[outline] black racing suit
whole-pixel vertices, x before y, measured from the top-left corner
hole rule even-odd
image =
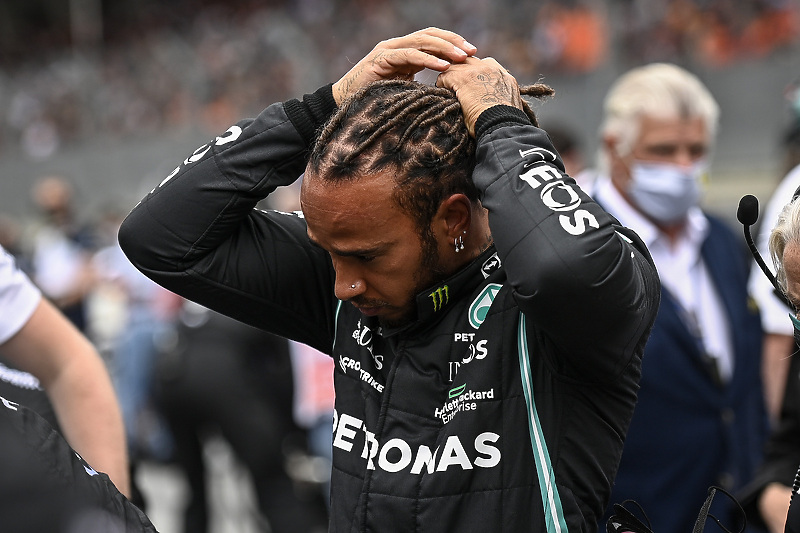
[[[144,513],[120,493],[106,474],[97,472],[79,456],[50,424],[35,411],[0,396],[0,530],[4,533],[28,533],[32,532],[65,533],[83,532],[94,533],[158,533]]]
[[[501,105],[483,112],[477,124],[477,165],[473,178],[482,195],[495,245],[451,278],[417,295],[418,319],[403,328],[388,330],[333,295],[335,274],[328,254],[308,242],[303,215],[254,209],[256,203],[278,187],[292,183],[303,173],[315,131],[336,108],[329,85],[309,96],[268,107],[256,119],[242,121],[189,156],[132,211],[120,229],[120,241],[129,258],[148,276],[177,293],[255,326],[308,344],[334,357],[336,401],[333,442],[331,532],[594,531],[605,508],[635,403],[644,345],[658,307],[659,280],[646,248],[632,231],[622,227],[563,173],[563,166],[545,132],[531,125],[524,113]]]

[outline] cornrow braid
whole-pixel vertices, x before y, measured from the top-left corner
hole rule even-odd
[[[389,171],[395,173],[396,185],[393,197],[400,207],[415,218],[422,237],[430,237],[430,223],[443,200],[453,194],[463,193],[473,202],[478,202],[479,194],[471,179],[475,163],[475,141],[469,134],[463,118],[461,106],[452,90],[407,80],[382,80],[365,86],[345,101],[320,132],[311,154],[307,171],[330,182],[346,181],[376,173]],[[521,93],[538,97],[550,95],[554,92],[544,84],[519,88]],[[535,113],[524,103],[524,109],[533,124],[537,124]]]

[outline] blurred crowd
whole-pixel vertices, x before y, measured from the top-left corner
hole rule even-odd
[[[431,25],[446,27],[469,37],[481,50],[507,65],[517,78],[528,83],[547,73],[582,75],[616,60],[631,64],[664,61],[722,67],[750,58],[757,58],[795,45],[800,34],[797,0],[587,0],[528,2],[475,0],[413,1],[314,0],[258,2],[241,0],[234,2],[175,2],[147,5],[135,16],[120,17],[103,28],[103,47],[72,47],[68,37],[50,39],[33,54],[29,46],[24,54],[4,55],[4,68],[0,75],[0,150],[21,148],[32,158],[48,158],[64,144],[99,136],[146,136],[172,128],[200,128],[215,133],[242,116],[255,114],[264,104],[306,92],[337,77],[378,40]],[[43,41],[32,32],[31,42]]]
[[[245,325],[180,298],[148,279],[127,260],[117,241],[117,231],[125,213],[110,207],[93,222],[77,217],[80,206],[69,178],[58,175],[43,176],[32,185],[30,195],[36,211],[24,225],[8,218],[0,219],[0,245],[13,255],[18,266],[90,341],[104,358],[121,407],[131,465],[132,501],[146,511],[153,503],[137,484],[138,470],[146,462],[175,466],[185,477],[188,495],[182,522],[186,533],[210,532],[211,514],[205,449],[214,438],[226,440],[253,487],[258,508],[252,518],[262,531],[292,531],[300,523],[302,531],[324,530],[330,464],[333,399],[333,360],[317,351]]]
[[[655,61],[719,68],[793,48],[800,38],[800,0],[583,0],[527,2],[478,0],[410,1],[329,0],[197,2],[185,0],[150,9],[124,27],[107,27],[104,47],[95,50],[73,49],[55,41],[38,56],[6,64],[0,74],[0,150],[21,150],[33,159],[46,159],[66,144],[98,137],[141,137],[187,127],[217,134],[243,116],[256,114],[265,104],[302,94],[338,77],[380,39],[436,24],[459,32],[509,68],[520,81],[532,82],[544,73],[581,76],[614,61],[629,65]],[[185,521],[198,532],[207,520],[201,445],[211,430],[224,435],[253,476],[262,512],[268,514],[300,504],[271,497],[281,483],[325,485],[332,413],[331,360],[277,339],[266,339],[204,309],[198,309],[149,281],[127,262],[116,241],[117,227],[130,206],[112,206],[85,225],[68,178],[48,175],[31,186],[31,199],[36,211],[24,225],[0,215],[0,243],[51,300],[96,344],[108,363],[122,407],[133,464],[146,460],[177,463],[185,470],[194,492]],[[582,171],[577,140],[547,126],[572,175]],[[313,510],[305,515],[315,518],[324,499],[298,492]],[[797,145],[799,119],[786,137],[787,149]],[[236,419],[237,406],[246,403],[254,419]],[[286,202],[291,202],[297,191],[287,190]],[[269,205],[286,211],[297,205]],[[216,386],[241,393],[235,398]],[[227,406],[216,400],[229,396]]]

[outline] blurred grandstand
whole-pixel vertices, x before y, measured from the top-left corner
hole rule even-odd
[[[722,107],[722,121],[706,204],[735,225],[736,204],[743,193],[755,193],[764,203],[784,172],[788,150],[782,139],[789,132],[800,162],[800,0],[169,0],[0,0],[0,240],[10,251],[37,215],[31,196],[32,185],[43,175],[58,174],[74,182],[79,217],[90,223],[128,209],[193,151],[242,117],[256,114],[267,104],[303,94],[340,77],[379,40],[434,25],[455,30],[477,45],[481,56],[494,56],[524,84],[541,80],[556,88],[555,98],[534,104],[543,124],[555,126],[583,151],[582,160],[592,163],[603,98],[614,78],[630,67],[650,61],[673,61],[695,72],[710,88]],[[221,440],[206,443],[213,533],[255,532],[255,497],[244,469]],[[148,514],[162,533],[179,532],[188,490],[181,474],[171,465],[145,461],[137,479],[148,502]],[[100,292],[97,323],[114,326],[114,298]],[[105,240],[112,242],[107,221],[98,226]],[[18,261],[25,266],[24,241]]]
[[[800,0],[545,0],[533,2],[510,0],[174,0],[2,0],[0,14],[0,213],[23,218],[30,208],[29,192],[32,181],[44,173],[61,172],[74,181],[89,216],[102,204],[130,206],[191,151],[241,117],[253,115],[268,103],[302,94],[337,78],[379,40],[436,24],[459,32],[479,47],[480,54],[494,56],[522,82],[545,81],[557,89],[555,98],[535,105],[545,122],[559,122],[577,130],[589,161],[594,148],[602,98],[614,78],[629,67],[649,61],[672,61],[697,73],[717,97],[722,108],[721,133],[713,167],[710,207],[731,218],[742,189],[766,199],[783,169],[779,139],[792,117],[782,93],[800,73]]]

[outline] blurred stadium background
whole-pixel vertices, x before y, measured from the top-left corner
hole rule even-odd
[[[754,193],[765,203],[784,172],[789,148],[784,139],[794,127],[800,140],[800,93],[795,86],[800,77],[800,0],[217,0],[1,0],[0,5],[0,231],[5,221],[22,226],[36,215],[30,192],[35,180],[46,174],[61,174],[74,183],[85,222],[98,221],[107,209],[127,210],[193,151],[243,116],[253,116],[270,103],[303,94],[340,77],[379,40],[434,25],[455,30],[477,45],[482,56],[494,56],[524,84],[540,80],[556,88],[555,98],[534,104],[544,125],[571,130],[586,161],[592,163],[603,97],[613,80],[628,68],[652,61],[671,61],[692,70],[708,85],[722,107],[721,126],[706,198],[706,207],[735,224],[736,205],[743,194]],[[254,504],[245,473],[222,442],[208,446],[215,533],[251,532]],[[163,533],[178,532],[187,490],[179,474],[164,465],[146,465],[139,482],[152,501],[147,513]]]
[[[432,25],[454,29],[478,46],[481,55],[495,56],[522,82],[542,80],[557,89],[555,98],[536,105],[543,123],[564,126],[574,131],[586,159],[592,161],[603,96],[614,78],[629,67],[651,61],[671,61],[691,69],[711,88],[722,108],[720,136],[713,163],[707,207],[731,219],[740,194],[751,191],[765,202],[784,169],[782,137],[800,111],[793,110],[791,85],[800,75],[800,0],[566,0],[554,1],[479,0],[226,0],[2,0],[0,14],[0,213],[24,219],[31,208],[30,185],[46,172],[64,174],[76,184],[88,218],[107,205],[128,208],[193,150],[242,117],[252,115],[271,102],[300,95],[340,76],[379,40]]]

